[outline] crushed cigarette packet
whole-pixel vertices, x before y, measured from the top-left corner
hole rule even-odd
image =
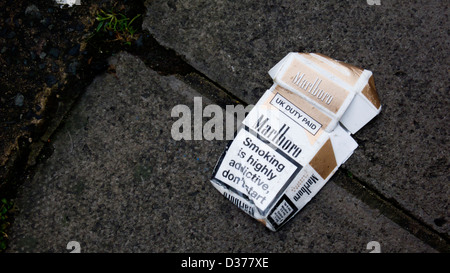
[[[263,95],[241,124],[234,139],[229,143],[215,166],[211,180],[212,185],[237,206],[271,230],[276,231],[302,209],[317,193],[337,170],[352,154],[358,145],[351,136],[377,115],[382,108],[375,86],[372,72],[333,59],[322,54],[308,53],[290,53],[268,71],[274,83]]]

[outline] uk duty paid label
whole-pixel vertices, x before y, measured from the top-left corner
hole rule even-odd
[[[302,168],[302,166],[282,151],[276,147],[268,140],[251,129],[245,126],[239,132],[229,147],[220,164],[220,167],[216,170],[215,178],[248,197],[263,214],[267,212],[282,193]]]

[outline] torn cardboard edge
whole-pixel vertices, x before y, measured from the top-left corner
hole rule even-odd
[[[244,120],[233,141],[230,142],[215,166],[211,181],[215,188],[236,205],[254,218],[258,220],[274,231],[280,228],[310,201],[344,162],[349,158],[358,145],[350,135],[356,132],[380,112],[381,106],[375,87],[372,72],[337,61],[320,54],[290,53],[268,72],[274,81],[273,86],[267,90]]]

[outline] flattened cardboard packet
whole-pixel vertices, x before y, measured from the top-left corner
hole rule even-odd
[[[242,123],[233,141],[230,142],[218,161],[214,170],[211,181],[212,185],[237,206],[271,230],[275,231],[287,222],[311,200],[337,170],[351,155],[358,145],[350,135],[356,132],[380,112],[381,106],[374,84],[372,72],[330,58],[321,54],[307,53],[290,53],[269,71],[274,83],[260,99]]]

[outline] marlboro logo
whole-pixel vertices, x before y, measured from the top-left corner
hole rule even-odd
[[[315,96],[317,99],[322,101],[328,105],[332,102],[333,98],[334,97],[327,92],[320,88],[320,85],[323,81],[318,78],[317,77],[313,83],[309,81],[306,79],[304,79],[305,73],[298,72],[295,77],[294,77],[292,82],[296,85],[304,90],[313,96]]]
[[[291,140],[284,135],[289,131],[290,127],[286,124],[282,123],[279,129],[273,127],[273,123],[269,122],[270,118],[261,115],[255,123],[254,122],[253,129],[260,135],[274,143],[288,154],[292,155],[293,158],[297,158],[302,151],[302,149],[298,146]]]
[[[324,107],[328,110],[334,113],[337,113],[350,93],[345,88],[346,83],[337,76],[331,77],[328,75],[334,70],[331,70],[319,65],[310,66],[308,62],[311,61],[299,56],[298,56],[291,59],[287,66],[276,77],[277,81],[284,87],[291,91],[297,92],[297,91],[311,99],[312,104],[318,104]]]

